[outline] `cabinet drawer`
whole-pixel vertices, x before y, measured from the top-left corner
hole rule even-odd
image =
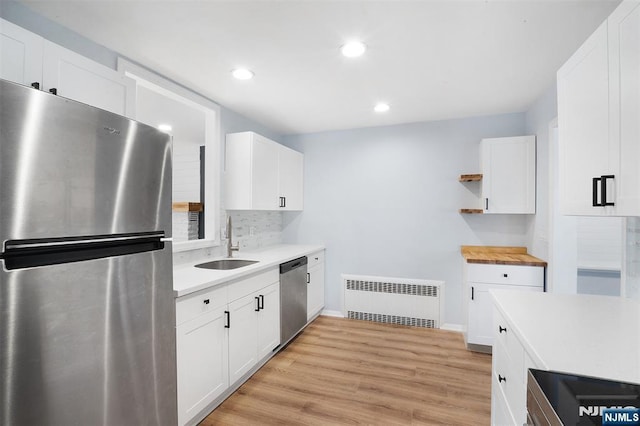
[[[500,265],[488,264],[475,264],[471,263],[467,265],[467,281],[500,284],[535,286],[543,287],[544,283],[544,267],[528,266]]]
[[[494,349],[500,357],[504,351],[504,361],[509,363],[510,367],[517,376],[514,376],[520,384],[526,384],[526,375],[523,375],[525,353],[524,348],[511,328],[500,312],[495,307],[493,311],[495,336]]]
[[[514,420],[503,392],[499,389],[495,383],[492,383],[492,394],[491,417],[491,425],[500,426],[513,425],[517,424]]]
[[[515,369],[517,368],[507,355],[501,343],[494,346],[494,356],[496,356],[496,360],[492,374],[492,389],[502,391],[506,398],[507,404],[512,415],[516,420],[515,424],[524,424],[526,415],[526,386],[521,379],[521,371]]]
[[[212,289],[208,289],[176,299],[176,326],[193,319],[212,310],[228,303],[228,290],[227,286],[223,284]]]
[[[269,285],[279,281],[279,268],[276,267],[265,272],[262,272],[252,276],[242,278],[238,280],[228,283],[229,292],[228,295],[228,299],[230,302],[241,298],[259,290]]]
[[[315,266],[319,264],[324,262],[325,253],[323,249],[322,251],[316,252],[311,254],[307,256],[308,260],[308,269],[310,269]]]

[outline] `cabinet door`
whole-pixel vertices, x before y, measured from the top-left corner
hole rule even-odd
[[[279,205],[278,184],[278,144],[257,134],[253,134],[252,157],[252,210],[277,210]]]
[[[279,197],[282,197],[279,204],[281,210],[303,210],[303,165],[304,159],[303,154],[285,147],[280,147],[279,152],[279,159],[278,163],[279,175]]]
[[[484,213],[489,214],[499,213],[504,214],[535,214],[535,136],[524,136],[520,137],[483,139],[481,145],[482,169],[483,174],[482,187]]]
[[[320,263],[308,270],[307,304],[307,320],[309,321],[321,311],[324,306],[324,263]]]
[[[0,19],[0,78],[17,83],[25,85],[30,85],[34,83],[42,84],[42,70],[43,38],[5,20]]]
[[[228,330],[229,340],[229,376],[230,384],[233,384],[252,368],[258,362],[257,353],[257,341],[258,337],[257,316],[259,299],[257,294],[251,294],[235,301],[229,304],[229,326]]]
[[[229,386],[227,333],[225,327],[225,308],[221,307],[182,324],[177,327],[177,378],[178,412],[179,425],[183,425],[201,410],[223,393]]]
[[[617,194],[615,210],[617,215],[632,216],[640,216],[640,168],[637,163],[640,155],[640,3],[636,2],[623,2],[611,15],[608,20],[610,99],[610,118],[611,122],[610,133],[611,140],[619,140],[619,152],[616,158],[620,162],[619,177],[616,181]]]
[[[258,314],[258,361],[269,354],[280,345],[280,302],[279,281],[259,291],[258,296],[260,299],[260,310]]]
[[[43,70],[43,90],[49,91],[56,88],[58,95],[97,107],[120,115],[131,116],[133,110],[135,91],[135,82],[114,70],[110,69],[51,42],[44,41]]]
[[[468,308],[467,342],[472,344],[489,345],[493,345],[494,336],[493,317],[493,302],[488,290],[495,289],[501,289],[525,291],[533,291],[542,292],[543,288],[542,283],[538,286],[500,285],[487,284],[471,282],[468,292],[469,297]]]
[[[609,105],[609,80],[607,34],[607,23],[604,22],[558,72],[558,103],[559,159],[561,194],[560,201],[562,214],[585,215],[610,215],[610,208],[593,207],[593,179],[605,175],[616,175],[616,167],[611,167],[610,160]],[[607,201],[612,201],[614,193],[609,192]]]

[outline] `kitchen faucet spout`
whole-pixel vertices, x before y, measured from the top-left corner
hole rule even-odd
[[[233,255],[233,251],[239,251],[239,241],[236,246],[233,246],[232,241],[232,221],[231,216],[228,216],[226,233],[227,235],[227,257],[232,259]]]

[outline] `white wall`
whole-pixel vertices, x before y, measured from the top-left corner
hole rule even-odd
[[[284,138],[285,144],[305,154],[305,210],[301,213],[283,213],[283,237],[285,242],[321,243],[326,245],[326,309],[339,311],[342,306],[340,273],[443,280],[446,284],[446,323],[462,324],[461,293],[462,271],[461,245],[526,245],[526,217],[513,215],[460,215],[458,208],[479,206],[477,195],[469,186],[458,182],[459,174],[479,172],[479,143],[481,138],[522,135],[524,131],[524,114],[504,115],[290,136]]]

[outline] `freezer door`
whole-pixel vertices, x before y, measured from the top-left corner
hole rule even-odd
[[[122,234],[163,230],[167,237],[171,237],[171,145],[169,136],[151,127],[102,110],[23,86],[0,80],[0,244],[12,240],[76,236]]]
[[[0,424],[7,425],[176,425],[175,306],[172,287],[171,243],[167,243],[165,249],[123,256],[21,269],[8,270],[0,259],[0,401]]]

